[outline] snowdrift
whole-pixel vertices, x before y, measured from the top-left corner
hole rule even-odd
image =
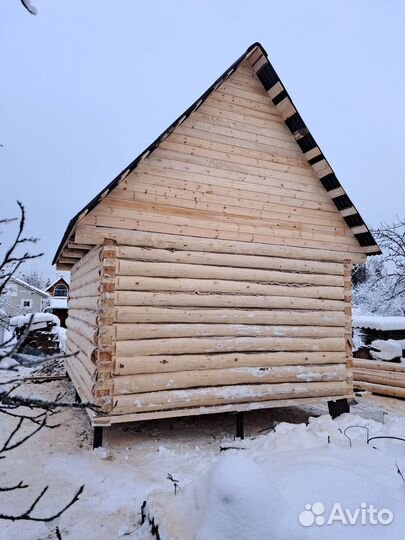
[[[405,488],[403,479],[397,471],[403,468],[405,443],[390,439],[379,439],[367,444],[367,436],[378,434],[403,434],[404,425],[394,423],[385,425],[347,414],[333,422],[328,416],[310,420],[309,425],[279,424],[274,433],[243,443],[240,450],[229,450],[223,453],[206,473],[177,492],[153,492],[143,506],[145,527],[152,525],[154,534],[161,540],[393,540],[405,539]],[[361,511],[371,507],[392,512],[393,520],[388,524],[370,522],[362,523]],[[343,515],[329,524],[328,520],[337,504],[341,506]],[[358,508],[358,517],[354,525],[343,521],[347,518],[346,510],[354,514]]]

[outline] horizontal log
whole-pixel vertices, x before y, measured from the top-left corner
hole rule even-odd
[[[91,343],[96,344],[97,327],[87,323],[82,320],[76,319],[69,314],[66,320],[66,327],[70,330],[72,330],[83,337],[89,340]]]
[[[69,288],[69,297],[72,298],[90,297],[99,296],[100,292],[99,291],[99,281],[93,281],[89,283],[80,287]]]
[[[353,358],[353,367],[357,368],[366,369],[377,370],[392,372],[405,373],[405,365],[397,363],[381,361]]]
[[[131,394],[164,390],[183,389],[201,387],[222,386],[240,384],[256,384],[290,382],[344,381],[346,377],[346,368],[344,364],[333,364],[325,366],[288,366],[266,367],[249,367],[195,371],[188,371],[121,376],[113,378],[113,395]]]
[[[97,417],[92,419],[92,425],[108,426],[125,422],[147,421],[165,418],[171,418],[203,415],[257,410],[273,408],[305,406],[313,404],[319,405],[319,403],[331,400],[345,399],[350,399],[354,396],[351,391],[350,394],[342,395],[330,395],[323,397],[317,397],[282,399],[275,399],[268,401],[228,404],[223,405],[181,408],[148,412],[128,412],[117,415]]]
[[[304,285],[299,286],[285,285],[284,286],[251,282],[203,279],[190,279],[182,277],[170,278],[159,278],[139,276],[125,276],[116,278],[116,290],[121,291],[146,291],[216,293],[226,294],[237,294],[277,296],[290,296],[307,298],[343,300],[344,296],[343,291],[343,287],[327,287]]]
[[[71,298],[68,299],[68,308],[80,309],[84,309],[99,310],[99,297],[93,297],[89,297]]]
[[[121,414],[129,412],[138,412],[152,410],[173,409],[184,407],[208,406],[233,403],[241,403],[277,399],[330,396],[335,395],[345,395],[351,393],[351,385],[344,381],[340,382],[279,383],[273,384],[240,385],[200,388],[184,390],[160,391],[136,394],[114,396],[114,404],[112,414]]]
[[[101,250],[100,246],[94,246],[89,252],[82,256],[80,260],[74,264],[71,270],[72,274],[76,275],[76,277],[79,277],[98,267],[100,264],[100,254]]]
[[[67,359],[65,364],[66,366],[66,370],[70,378],[74,385],[75,389],[78,393],[82,401],[94,402],[94,398],[92,394],[91,389],[92,384],[88,375],[86,371],[78,367],[77,363],[74,363],[72,359]]]
[[[125,356],[196,353],[208,353],[238,351],[238,352],[249,351],[322,351],[336,352],[345,350],[345,339],[341,337],[333,338],[287,338],[223,337],[199,338],[173,338],[164,339],[151,339],[120,341],[116,341],[116,356]]]
[[[88,324],[93,326],[97,326],[97,319],[98,315],[96,311],[94,310],[82,309],[78,309],[70,308],[68,312],[69,317],[71,317],[80,320],[78,321],[83,321]]]
[[[118,265],[118,274],[122,276],[137,276],[185,278],[234,280],[260,282],[279,284],[284,283],[302,285],[316,285],[338,287],[343,287],[343,275],[339,276],[335,275],[288,272],[250,268],[241,268],[226,266],[226,262],[237,262],[232,260],[222,261],[220,254],[216,258],[216,264],[225,264],[221,266],[210,265],[211,261],[208,256],[206,265],[194,263],[198,260],[203,261],[203,253],[201,258],[190,258],[190,264],[175,262],[135,261],[120,261]],[[249,259],[245,258],[245,266],[249,264]],[[186,257],[176,257],[180,260],[187,260]],[[244,264],[240,260],[238,264]]]
[[[345,352],[293,352],[266,352],[262,353],[252,352],[242,353],[238,352],[213,354],[189,354],[141,356],[116,357],[115,366],[115,374],[124,375],[143,373],[158,373],[184,371],[241,367],[264,367],[298,365],[320,365],[346,363],[346,357]]]
[[[96,366],[86,354],[81,351],[80,352],[74,342],[70,340],[67,345],[66,350],[66,354],[75,354],[74,358],[72,358],[72,365],[75,366],[79,362],[84,367],[91,378],[92,381],[95,380],[96,374]]]
[[[142,306],[115,307],[115,322],[120,323],[150,323],[154,322],[163,323],[219,323],[252,324],[287,325],[345,326],[345,314],[341,311],[298,311],[289,310],[219,309],[187,308],[189,309]]]
[[[83,353],[89,358],[91,358],[92,354],[96,347],[90,340],[82,336],[72,329],[68,329],[67,334],[67,338],[73,342],[77,349]]]
[[[378,394],[394,397],[405,398],[405,388],[390,386],[384,384],[368,383],[370,382],[356,380],[354,383],[354,386],[363,390],[367,390],[373,393]]]
[[[212,265],[217,267],[228,266],[246,268],[261,268],[267,270],[275,270],[284,272],[288,271],[295,272],[301,272],[342,276],[343,274],[343,264],[332,262],[322,262],[294,259],[289,259],[278,257],[267,257],[236,255],[209,253],[202,253],[196,254],[191,252],[189,256],[176,257],[180,260],[190,263],[206,265]],[[122,259],[118,261],[117,275],[126,276],[137,275],[137,270],[141,265],[135,261],[126,259]],[[192,270],[188,267],[184,267],[179,263],[165,263],[166,267],[183,271]],[[176,277],[187,277],[178,274]],[[162,258],[168,258],[162,254]]]
[[[72,293],[77,290],[79,290],[89,284],[94,284],[92,283],[100,284],[100,266],[98,266],[90,271],[78,277],[73,272],[71,275],[71,282],[69,292]]]
[[[76,231],[76,241],[80,243],[96,243],[105,238],[111,238],[124,245],[195,251],[249,255],[257,255],[319,261],[334,261],[341,262],[346,259],[350,259],[355,263],[365,262],[366,257],[361,248],[355,253],[330,249],[305,248],[246,241],[233,241],[220,239],[202,238],[191,236],[177,235],[134,230],[130,231],[124,229],[116,228],[87,226],[79,224]]]
[[[264,281],[270,283],[290,283],[339,287],[343,286],[343,268],[340,269],[340,275],[291,272],[285,272],[282,264],[280,264],[281,270],[269,270],[272,264],[267,257],[246,256],[188,251],[179,251],[122,246],[117,248],[117,256],[132,263],[129,267],[124,263],[119,263],[117,274],[158,277],[176,277],[210,279],[224,279],[248,281]]]
[[[231,336],[235,337],[242,336],[297,337],[342,337],[345,333],[345,327],[311,326],[280,326],[245,324],[192,324],[188,323],[184,324],[147,324],[140,323],[136,324],[115,324],[115,339],[119,341],[126,340],[147,339],[151,338],[186,337]]]
[[[398,373],[383,371],[361,369],[353,369],[353,377],[354,381],[362,381],[384,385],[405,388],[405,373]]]
[[[343,310],[345,302],[337,300],[330,300],[303,298],[259,296],[208,294],[163,293],[119,291],[115,293],[115,305],[120,306],[172,306],[193,307],[250,308],[273,309],[293,309],[316,310]],[[82,299],[83,303],[83,307],[91,307],[88,299]],[[79,299],[73,299],[72,302],[80,302]],[[77,305],[72,305],[72,307],[77,307]]]

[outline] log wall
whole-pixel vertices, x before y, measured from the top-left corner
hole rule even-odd
[[[94,248],[75,265],[72,272],[68,327],[68,352],[81,351],[67,362],[67,368],[82,398],[96,402],[109,417],[99,420],[104,423],[165,416],[266,407],[321,398],[337,398],[350,395],[352,386],[350,335],[350,264],[346,262],[318,260],[287,248],[272,255],[244,253],[222,253],[211,246],[202,251],[200,244],[183,244],[179,238],[177,248],[163,249],[164,244],[153,247],[122,245],[111,239],[106,239],[101,247]],[[149,243],[156,244],[158,237],[150,234]]]
[[[97,378],[97,350],[99,315],[101,274],[100,259],[101,247],[94,247],[71,268],[71,278],[68,302],[68,316],[66,320],[67,332],[67,353],[77,353],[76,356],[66,359],[66,365],[67,371],[82,399],[88,401],[94,401],[93,386]]]
[[[209,412],[277,406],[321,398],[334,399],[352,394],[350,269],[353,262],[364,262],[366,249],[361,247],[301,150],[249,64],[244,63],[128,175],[123,174],[120,183],[90,211],[82,215],[69,244],[66,259],[80,257],[80,249],[99,244],[73,266],[68,329],[70,349],[80,346],[82,358],[76,363],[86,392],[102,405],[111,422]]]
[[[113,404],[110,414],[113,421],[152,417],[254,408],[304,399],[343,397],[351,394],[352,380],[348,337],[350,333],[348,304],[350,300],[347,277],[348,267],[344,262],[297,258],[287,249],[276,256],[193,250],[178,241],[178,249],[123,245],[111,246],[109,301],[104,313],[110,323],[108,335],[113,337],[107,377],[95,385],[100,392],[103,388]],[[156,235],[151,235],[150,241],[156,242]]]

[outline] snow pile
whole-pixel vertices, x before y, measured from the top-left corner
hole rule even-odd
[[[50,313],[35,313],[33,314],[28,314],[24,315],[16,316],[10,319],[10,326],[18,327],[19,328],[26,325],[30,322],[31,317],[33,316],[32,325],[33,329],[35,329],[35,325],[39,323],[48,322],[53,322],[54,325],[59,326],[61,322],[57,316]]]
[[[366,346],[363,340],[363,338],[364,334],[361,332],[360,328],[353,327],[353,335],[352,339],[353,343],[353,352],[354,352]]]
[[[67,309],[68,307],[67,301],[67,297],[51,297],[49,303],[50,301],[50,309]]]
[[[60,351],[64,353],[66,352],[66,347],[67,333],[66,329],[58,325],[52,329],[52,333],[57,334],[58,338]]]
[[[382,435],[404,436],[405,420],[392,417],[382,424],[347,413],[334,421],[328,416],[310,419],[308,425],[279,424],[273,433],[243,443],[241,450],[226,450],[204,475],[189,484],[178,492],[155,492],[148,498],[145,510],[146,516],[158,526],[161,540],[263,540],[398,540],[405,537],[405,488],[403,478],[398,474],[405,452],[405,443],[388,439],[377,439],[367,444],[367,437]],[[394,520],[387,524],[367,522],[367,512],[371,505],[378,510],[393,512]],[[337,505],[341,507],[340,519],[328,523]],[[355,524],[343,523],[349,512],[354,514],[358,510]],[[313,507],[318,513],[310,512]],[[149,526],[148,519],[143,527]]]
[[[401,358],[402,354],[402,341],[398,340],[388,339],[390,340],[375,340],[371,342],[370,347],[370,354],[374,360],[391,361],[397,358]]]
[[[384,331],[405,330],[405,317],[397,316],[390,316],[368,315],[354,315],[352,324],[354,328],[367,328]]]

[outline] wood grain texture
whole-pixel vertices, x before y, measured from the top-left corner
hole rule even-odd
[[[204,104],[171,133],[121,184],[116,190],[106,196],[78,225],[76,241],[86,245],[91,242],[82,227],[89,227],[96,235],[100,228],[113,228],[206,238],[215,238],[247,242],[292,246],[353,254],[353,259],[362,249],[302,153],[294,138],[282,121],[279,112],[255,75],[249,76],[238,70],[208,97]]]

